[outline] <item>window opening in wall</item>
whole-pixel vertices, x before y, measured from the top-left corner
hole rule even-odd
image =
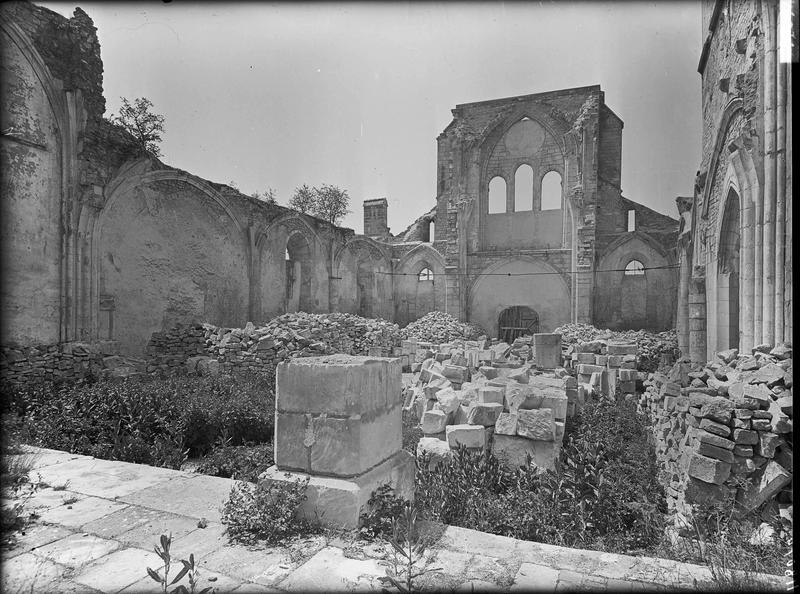
[[[418,275],[418,281],[422,282],[425,281],[433,281],[434,277],[432,271],[426,267],[421,270]]]
[[[489,189],[488,211],[490,214],[495,213],[506,213],[506,182],[502,177],[496,176],[490,180],[488,191]]]
[[[625,268],[624,275],[631,276],[644,275],[645,273],[643,264],[637,260],[631,260]]]
[[[515,212],[525,211],[529,211],[533,209],[533,170],[531,166],[527,164],[522,164],[517,169],[515,173],[515,187],[514,185],[515,199],[514,206]]]
[[[556,171],[550,171],[542,178],[541,189],[541,210],[554,210],[561,209],[562,201],[562,179],[561,174]]]
[[[635,210],[632,209],[627,211],[627,232],[635,231],[636,218],[635,215]]]
[[[435,224],[433,220],[431,220],[429,224],[428,231],[428,242],[431,243],[435,240]]]
[[[289,255],[288,247],[285,252],[285,260],[291,260],[290,253]]]

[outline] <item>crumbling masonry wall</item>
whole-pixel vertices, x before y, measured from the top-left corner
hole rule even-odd
[[[213,183],[169,166],[145,154],[125,131],[105,120],[100,49],[92,20],[78,8],[71,20],[29,3],[2,4],[3,91],[1,160],[3,173],[2,238],[3,310],[0,344],[16,352],[1,364],[20,370],[41,364],[38,355],[28,358],[21,349],[35,348],[44,353],[61,352],[61,344],[116,341],[123,355],[141,356],[152,333],[181,324],[206,323],[241,328],[249,321],[259,324],[289,310],[359,312],[365,303],[375,303],[369,314],[392,318],[392,276],[374,272],[391,270],[390,253],[374,241],[315,218],[247,197],[230,187]],[[57,376],[63,364],[48,365]]]

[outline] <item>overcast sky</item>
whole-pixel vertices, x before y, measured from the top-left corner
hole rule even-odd
[[[675,217],[675,196],[690,195],[700,156],[700,78],[696,71],[701,45],[700,1],[681,2],[367,3],[183,3],[39,3],[68,17],[79,4],[96,23],[102,50],[107,116],[118,110],[121,98],[148,97],[166,118],[162,161],[218,183],[234,181],[245,194],[273,187],[284,205],[298,185],[334,184],[349,191],[352,212],[343,223],[362,233],[362,200],[387,196],[389,203],[389,227],[396,234],[434,205],[436,188],[436,137],[452,121],[451,110],[457,104],[595,84],[601,84],[608,106],[624,120],[622,184],[624,196]]]

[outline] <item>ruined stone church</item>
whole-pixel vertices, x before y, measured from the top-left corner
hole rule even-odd
[[[496,337],[522,332],[547,332],[566,322],[584,322],[614,329],[637,328],[663,330],[674,326],[678,284],[676,246],[678,221],[624,197],[620,188],[623,121],[608,107],[599,85],[457,105],[451,122],[439,136],[436,193],[430,208],[404,232],[393,236],[387,226],[387,200],[378,198],[364,201],[364,235],[275,204],[268,204],[165,164],[142,151],[126,133],[103,118],[105,106],[99,41],[91,18],[78,7],[70,20],[31,3],[11,2],[0,7],[2,38],[2,310],[1,346],[59,348],[75,342],[115,341],[124,355],[140,355],[153,332],[198,320],[231,327],[263,322],[286,311],[347,312],[407,323],[434,309],[480,324]]]

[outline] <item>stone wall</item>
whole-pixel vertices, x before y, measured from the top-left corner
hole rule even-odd
[[[74,342],[44,346],[12,348],[4,347],[0,350],[0,375],[4,383],[15,385],[29,385],[44,381],[75,380],[98,375],[105,369],[112,368],[117,359],[118,345],[111,341],[102,341],[94,344]]]
[[[735,497],[741,512],[748,512],[767,502],[766,516],[782,513],[792,504],[792,363],[790,346],[780,345],[772,350],[755,351],[752,355],[738,355],[736,350],[719,353],[719,358],[694,371],[682,360],[667,373],[652,373],[645,383],[646,390],[640,397],[641,408],[650,417],[657,457],[661,467],[660,479],[667,493],[669,509],[678,528],[686,528],[697,506]]]

